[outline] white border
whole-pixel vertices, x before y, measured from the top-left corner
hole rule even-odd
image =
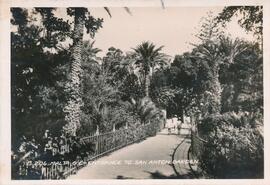
[[[270,156],[269,158],[270,150],[269,144],[270,140],[270,116],[269,112],[270,98],[270,90],[269,86],[270,76],[270,35],[270,0],[217,0],[164,0],[165,4],[165,7],[180,6],[184,7],[187,6],[213,6],[236,5],[263,5],[264,7],[264,57],[264,102],[265,112],[264,117],[265,155],[265,172],[264,179],[260,180],[207,180],[203,179],[197,180],[60,180],[62,181],[48,180],[37,181],[29,180],[25,181],[19,180],[11,180],[10,153],[11,128],[10,121],[10,49],[10,18],[9,7],[79,7],[101,7],[105,6],[110,7],[161,7],[160,0],[12,0],[0,0],[0,82],[0,185],[19,184],[44,184],[48,185],[53,184],[112,184],[133,184],[131,185],[146,184],[148,185],[153,184],[200,184],[204,185],[221,184],[235,184],[252,185],[257,184],[264,185],[270,185]]]

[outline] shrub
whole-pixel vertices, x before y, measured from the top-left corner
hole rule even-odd
[[[212,115],[204,119],[199,126],[199,132],[202,137],[207,140],[204,149],[200,158],[201,162],[201,168],[205,170],[209,175],[218,178],[263,178],[263,158],[264,154],[263,145],[263,137],[259,131],[253,126],[255,121],[252,117],[242,113],[236,114],[231,112],[223,115]]]

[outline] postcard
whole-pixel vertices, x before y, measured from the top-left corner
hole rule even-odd
[[[171,184],[265,184],[269,183],[269,142],[267,125],[269,104],[268,92],[269,68],[269,3],[265,1],[229,1],[225,2],[201,1],[184,2],[168,0],[128,1],[52,1],[48,0],[34,1],[15,0],[10,2],[1,1],[1,91],[1,157],[0,176],[2,184]]]

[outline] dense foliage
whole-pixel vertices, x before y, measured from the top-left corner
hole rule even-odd
[[[80,136],[89,134],[96,131],[97,127],[103,132],[126,126],[126,124],[135,125],[145,123],[155,118],[159,112],[150,99],[143,99],[143,88],[140,80],[142,74],[134,69],[141,67],[134,63],[138,61],[138,56],[134,52],[124,54],[121,50],[111,47],[104,58],[96,57],[101,50],[94,47],[94,42],[85,41],[80,44],[81,52],[80,63],[78,67],[80,68],[79,81],[76,81],[76,88],[72,87],[71,74],[74,69],[74,41],[72,45],[63,46],[62,43],[70,38],[74,39],[75,30],[71,30],[72,24],[67,20],[55,17],[55,9],[51,8],[40,8],[32,9],[12,8],[11,11],[13,16],[11,22],[13,26],[13,31],[11,32],[12,46],[12,59],[11,63],[12,69],[12,126],[13,146],[16,148],[19,137],[24,136],[29,138],[33,137],[40,139],[45,131],[49,129],[53,135],[59,135],[63,129],[68,133],[67,129],[69,129],[66,118],[66,108],[69,104],[71,96],[79,95],[82,99],[80,102],[80,125],[76,131]],[[92,37],[97,30],[101,27],[102,19],[96,19],[89,15],[85,9],[83,9],[76,13],[80,15],[85,19],[85,25]],[[68,15],[75,16],[77,9],[67,9]],[[41,19],[41,24],[36,24],[37,19]],[[83,16],[84,12],[88,16]],[[145,106],[143,111],[141,106]]]
[[[262,16],[261,7],[226,7],[218,17],[213,17],[211,13],[206,17],[197,36],[202,41],[195,45],[192,51],[179,55],[175,56],[170,68],[156,72],[153,76],[151,87],[151,97],[156,104],[168,111],[168,117],[173,117],[176,115],[182,117],[183,115],[191,117],[195,134],[199,137],[203,138],[206,142],[200,157],[201,162],[200,166],[209,176],[217,178],[259,178],[263,177],[263,158],[264,154],[263,147],[263,61],[261,43],[260,38],[253,42],[248,42],[237,38],[234,39],[224,33],[222,28],[219,27],[219,23],[224,23],[230,21],[231,17],[239,11],[243,16],[238,22],[248,31],[253,31],[255,35],[261,38],[262,28]]]
[[[176,55],[170,64],[170,57],[162,52],[163,46],[158,47],[149,41],[139,44],[129,52],[124,52],[111,46],[104,57],[98,57],[100,49],[94,47],[94,41],[83,41],[84,28],[93,40],[97,31],[102,28],[103,19],[93,17],[86,8],[67,8],[67,15],[72,17],[67,20],[56,17],[54,8],[36,8],[30,9],[12,8],[11,56],[11,74],[12,150],[16,151],[21,138],[36,138],[36,142],[42,138],[45,130],[50,130],[52,136],[59,136],[62,130],[68,139],[70,135],[81,137],[100,132],[102,133],[125,128],[137,128],[150,122],[154,122],[161,126],[165,119],[162,109],[167,110],[167,118],[180,117],[184,123],[184,115],[191,118],[194,133],[206,141],[200,159],[200,166],[209,176],[217,178],[261,178],[263,174],[263,59],[262,46],[262,7],[226,7],[216,18],[210,14],[205,18],[197,35],[199,43],[193,45],[193,49],[189,52]],[[221,29],[219,24],[228,22],[236,14],[243,15],[239,20],[240,25],[247,31],[252,31],[259,39],[253,42],[243,40],[226,35]]]
[[[11,92],[12,100],[11,104],[12,110],[12,141],[15,147],[19,136],[25,135],[29,137],[33,136],[39,138],[41,133],[46,129],[56,128],[54,131],[60,130],[63,124],[63,114],[62,110],[65,99],[65,93],[63,92],[63,88],[67,71],[65,65],[69,58],[69,54],[68,50],[57,50],[57,53],[52,53],[45,50],[48,48],[58,47],[55,45],[48,45],[48,37],[42,34],[47,31],[45,27],[34,24],[32,14],[25,9],[14,8],[11,9],[13,16],[12,23],[15,27],[16,31],[11,32]],[[58,36],[54,35],[50,35],[51,39],[58,40]],[[50,31],[54,31],[53,27]]]
[[[246,113],[239,113],[230,112],[220,115],[213,115],[204,119],[199,126],[200,135],[204,136],[207,141],[204,148],[201,158],[202,163],[201,166],[209,175],[215,178],[262,178],[264,165],[263,161],[264,157],[263,148],[263,138],[260,132],[256,127],[257,124],[262,122],[262,119],[259,115],[259,113],[254,114]]]
[[[262,36],[262,7],[226,7],[223,11],[217,18],[218,22],[226,22],[230,20],[232,16],[238,12],[244,16],[238,22],[248,31],[253,31],[255,35],[259,38],[256,42],[246,42],[242,41],[237,43],[227,42],[223,42],[229,46],[234,45],[234,57],[220,64],[219,79],[222,88],[221,99],[221,112],[204,116],[198,123],[198,135],[205,139],[206,141],[201,157],[201,168],[207,172],[211,176],[217,178],[262,178],[264,165],[263,128],[263,63],[261,42]],[[230,49],[232,47],[222,47],[222,51],[226,51],[226,48]]]

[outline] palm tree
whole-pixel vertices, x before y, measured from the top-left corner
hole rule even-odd
[[[71,135],[76,135],[76,131],[80,124],[80,108],[82,105],[82,100],[80,92],[80,77],[82,74],[81,64],[82,56],[83,35],[84,31],[84,26],[86,26],[88,33],[93,34],[100,27],[102,22],[99,18],[95,23],[95,29],[90,28],[93,22],[88,22],[93,20],[91,19],[87,19],[90,15],[89,11],[85,8],[67,8],[68,15],[74,16],[73,47],[71,54],[70,80],[67,84],[66,89],[69,95],[67,103],[64,109],[65,115],[65,119],[67,123],[63,128],[65,131]],[[156,58],[160,57],[159,52],[163,47],[157,48],[154,51],[150,43],[150,50],[152,49],[152,57]],[[148,89],[150,81],[145,83],[146,89],[146,96],[149,96]],[[104,8],[111,18],[111,13],[108,7],[104,7]],[[127,6],[123,8],[130,14],[132,14]],[[162,6],[164,9],[164,4],[163,0],[161,0]],[[145,77],[146,81],[149,81],[149,78]],[[145,71],[148,76],[149,73]]]
[[[196,49],[193,56],[194,57],[202,61],[206,61],[210,67],[212,76],[208,89],[205,93],[205,98],[207,105],[209,113],[219,113],[221,104],[221,94],[222,90],[221,85],[219,79],[219,72],[221,64],[229,64],[234,62],[235,57],[246,49],[242,41],[238,39],[233,40],[228,37],[222,37],[217,40],[208,40],[199,45]]]
[[[113,87],[111,84],[107,83],[109,76],[105,73],[100,72],[102,73],[97,76],[96,76],[92,74],[89,74],[95,76],[95,78],[89,77],[88,80],[85,85],[87,86],[87,91],[84,97],[85,105],[84,109],[88,110],[87,111],[91,110],[91,114],[88,114],[96,125],[101,125],[104,123],[104,119],[108,116],[109,110],[108,110],[111,104],[115,105],[118,100],[119,100],[120,94],[119,90],[118,89]]]
[[[86,75],[88,74],[86,73],[97,73],[100,69],[100,64],[102,59],[96,55],[103,50],[94,47],[95,41],[90,42],[92,41],[86,40],[88,41],[83,41],[82,52],[81,57],[82,55],[82,64],[83,74]]]
[[[92,41],[92,42],[88,40],[83,42],[82,53],[82,57],[86,57],[84,58],[90,62],[92,62],[88,60],[92,60],[94,56],[95,59],[97,59],[96,56],[96,54],[102,51],[101,49],[97,48],[94,47],[95,41]]]
[[[84,8],[74,8],[73,11],[74,19],[73,46],[71,54],[70,77],[69,81],[66,86],[66,91],[68,91],[69,95],[66,106],[64,107],[65,117],[65,121],[68,123],[62,128],[66,131],[65,132],[75,137],[77,129],[80,125],[80,108],[82,104],[82,101],[80,89],[80,79],[82,72],[81,66],[82,56],[81,56],[83,41],[83,34],[85,22],[85,17],[86,9]]]
[[[141,75],[143,76],[144,82],[144,88],[145,96],[148,97],[149,95],[149,93],[150,79],[154,70],[155,66],[159,65],[166,64],[166,60],[168,59],[168,56],[163,53],[159,52],[162,50],[163,46],[161,46],[157,48],[156,47],[153,43],[146,41],[148,42],[144,42],[136,47],[132,49],[138,54],[138,58],[135,63],[140,69],[141,71]]]
[[[84,25],[87,29],[87,33],[90,33],[91,36],[94,37],[94,33],[101,27],[102,19],[94,19],[90,14],[87,8],[68,8],[67,11],[68,15],[74,16],[74,23],[73,38],[72,36],[73,41],[73,45],[71,55],[71,59],[70,74],[69,81],[66,85],[66,90],[69,95],[66,105],[64,108],[65,116],[65,120],[67,123],[63,128],[64,131],[69,134],[75,136],[77,130],[80,125],[80,114],[81,110],[80,109],[82,105],[82,100],[80,87],[81,85],[80,81],[82,74],[82,68],[81,64],[82,58],[82,51],[83,41]],[[108,8],[104,6],[104,8],[111,17],[111,14]],[[126,6],[125,9],[129,14],[130,12]]]
[[[154,102],[148,97],[144,97],[138,102],[137,107],[137,111],[141,120],[141,123],[145,124],[154,119],[162,115],[162,114],[161,110],[157,108]]]

